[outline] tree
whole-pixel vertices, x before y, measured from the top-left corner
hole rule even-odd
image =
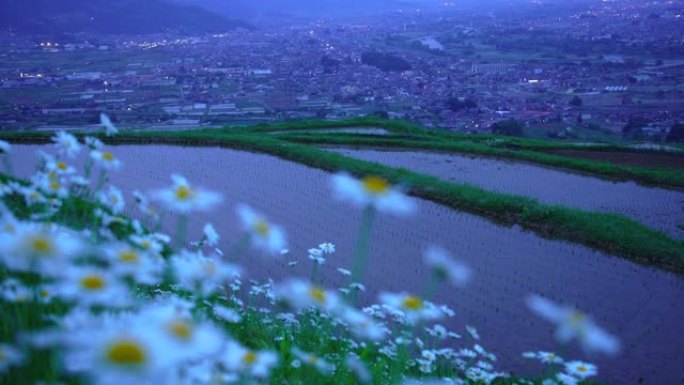
[[[643,117],[639,116],[631,116],[622,131],[624,137],[636,139],[640,139],[643,135],[642,128],[647,126],[650,122],[649,120]]]
[[[453,97],[448,99],[446,103],[449,109],[453,111],[459,111],[463,109],[467,109],[476,108],[477,104],[474,100],[467,98],[459,98]]]
[[[570,102],[570,105],[577,107],[579,107],[583,105],[583,101],[582,100],[579,96],[575,95]]]
[[[668,142],[673,142],[684,143],[684,123],[677,123],[672,126],[666,138],[667,143]]]
[[[491,127],[493,133],[502,135],[513,136],[524,136],[523,130],[523,126],[516,120],[511,119],[507,120],[501,121],[494,123]]]

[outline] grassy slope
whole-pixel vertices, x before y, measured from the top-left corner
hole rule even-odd
[[[684,273],[684,243],[673,239],[662,233],[652,230],[629,218],[614,214],[587,212],[559,206],[546,205],[529,198],[491,192],[470,185],[450,183],[437,178],[401,169],[396,169],[378,164],[350,158],[302,144],[281,140],[279,136],[268,135],[263,133],[274,130],[274,126],[256,126],[258,127],[178,132],[157,132],[123,133],[108,142],[113,143],[160,143],[222,146],[268,153],[286,159],[329,171],[345,170],[358,176],[370,174],[380,175],[395,183],[403,183],[409,187],[411,194],[425,198],[452,208],[473,213],[507,225],[517,224],[546,237],[562,239],[583,244],[605,252],[622,256],[643,264],[652,265],[679,273]],[[479,153],[486,150],[489,155],[498,156],[494,147],[489,146],[483,147],[474,142],[450,143],[443,141],[431,140],[422,142],[429,149],[451,148],[457,146],[459,152]],[[288,123],[275,126],[279,130],[319,127],[341,127],[339,122],[313,122],[308,125]],[[32,133],[28,135],[16,134],[4,137],[18,141],[43,142],[48,140],[50,134]],[[377,143],[385,138],[363,138],[341,135],[339,140],[349,143],[366,144],[366,140]],[[412,136],[419,134],[416,129],[401,123],[394,132]],[[405,149],[417,143],[412,140],[406,140]],[[355,125],[364,125],[362,119],[349,123]],[[403,141],[392,139],[392,146]],[[428,133],[426,137],[443,135]],[[681,173],[676,173],[676,177],[682,177]]]
[[[411,149],[462,153],[517,160],[579,172],[586,173],[599,177],[623,181],[631,180],[644,185],[676,189],[684,189],[684,171],[666,168],[637,167],[585,159],[580,159],[546,153],[543,151],[556,150],[609,151],[616,152],[622,151],[667,154],[667,151],[657,150],[636,149],[617,144],[605,144],[594,146],[584,146],[571,143],[490,135],[473,135],[430,130],[399,120],[387,120],[371,117],[335,121],[314,120],[300,121],[288,121],[271,125],[246,126],[199,130],[207,140],[218,134],[253,134],[274,136],[287,141],[310,144],[359,145],[400,149]],[[349,127],[382,127],[391,132],[389,136],[379,136],[344,134],[328,134],[305,132],[307,130],[318,129],[346,128]],[[47,138],[51,134],[42,132],[0,132],[0,139],[13,140],[38,140]],[[684,160],[682,154],[677,154]]]
[[[435,138],[425,139],[414,137],[387,137],[363,135],[335,134],[292,134],[277,135],[281,139],[293,142],[308,144],[324,144],[350,146],[369,146],[393,149],[411,149],[470,154],[517,160],[591,174],[600,177],[624,181],[632,180],[645,185],[680,189],[684,187],[684,172],[674,169],[637,167],[585,159],[579,159],[550,154],[527,148],[543,149],[534,144],[518,146],[515,142],[493,145],[479,141],[448,138]],[[565,145],[565,149],[577,149],[577,146]],[[542,147],[546,149],[561,149],[557,147]],[[592,147],[590,151],[602,151]]]

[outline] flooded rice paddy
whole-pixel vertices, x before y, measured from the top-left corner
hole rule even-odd
[[[424,292],[430,273],[422,263],[421,252],[431,244],[443,245],[474,269],[474,280],[463,290],[441,290],[434,302],[444,303],[456,311],[456,317],[441,323],[461,333],[466,324],[478,326],[484,346],[499,355],[498,369],[534,374],[544,369],[520,357],[525,350],[557,350],[550,325],[534,316],[525,308],[524,299],[529,293],[538,293],[556,301],[571,303],[595,315],[598,323],[622,339],[624,350],[618,358],[588,357],[576,350],[566,351],[567,358],[579,358],[598,363],[600,370],[599,380],[619,384],[636,384],[642,379],[647,384],[674,384],[683,382],[684,336],[681,320],[684,315],[684,279],[673,274],[642,266],[571,243],[545,239],[519,229],[502,227],[480,217],[455,211],[428,201],[417,200],[418,212],[411,218],[397,218],[384,215],[377,217],[372,236],[370,258],[365,281],[368,287],[363,301],[372,301],[379,290]],[[337,253],[330,257],[323,269],[323,280],[328,288],[341,284],[343,278],[334,268],[350,267],[361,213],[346,204],[331,199],[330,174],[266,155],[215,148],[199,148],[150,145],[113,147],[113,151],[124,164],[122,170],[112,175],[111,182],[122,189],[147,191],[170,185],[169,174],[184,174],[192,183],[223,193],[224,201],[220,209],[193,218],[192,239],[198,239],[204,222],[212,222],[222,236],[221,248],[239,239],[239,224],[233,209],[237,203],[246,203],[263,212],[287,230],[291,254],[275,259],[249,253],[239,259],[250,277],[279,279],[294,274],[308,278],[311,267],[305,250],[324,241],[333,241],[337,246]],[[14,165],[20,175],[27,176],[32,172],[35,159],[34,152],[47,146],[16,145],[14,149]],[[300,261],[293,269],[287,266],[291,260]]]
[[[471,157],[451,154],[409,151],[387,151],[364,149],[331,149],[347,156],[432,175],[448,181],[471,184],[491,191],[534,198],[545,204],[560,205],[590,211],[598,211],[622,214],[632,218],[651,228],[661,231],[677,239],[682,239],[684,232],[676,226],[684,223],[684,192],[641,186],[633,182],[614,182],[588,176],[575,174],[528,164],[480,157]]]

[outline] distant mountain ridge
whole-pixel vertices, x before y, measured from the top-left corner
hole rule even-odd
[[[0,15],[0,27],[26,33],[46,33],[85,32],[107,34],[142,34],[175,31],[192,33],[197,32],[220,32],[239,27],[252,28],[249,24],[236,20],[232,20],[197,6],[176,4],[161,0],[21,0],[15,1],[3,0]]]
[[[361,13],[386,11],[405,4],[425,2],[427,0],[386,0],[382,1],[356,0],[238,0],[170,0],[180,4],[193,4],[228,17],[246,18],[250,19],[269,14],[290,15],[346,16]],[[436,2],[436,0],[429,0],[429,2]]]

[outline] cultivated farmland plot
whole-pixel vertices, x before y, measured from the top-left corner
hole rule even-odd
[[[675,274],[640,265],[567,242],[547,240],[515,228],[502,227],[479,217],[454,211],[428,201],[416,200],[418,211],[413,217],[401,218],[379,215],[375,221],[365,282],[368,290],[360,296],[363,304],[376,299],[377,290],[423,292],[430,273],[422,261],[422,250],[432,244],[442,245],[473,268],[474,276],[471,284],[461,290],[440,291],[435,300],[456,310],[456,316],[444,324],[460,331],[467,324],[478,326],[486,346],[499,355],[501,369],[529,373],[541,370],[519,356],[529,350],[555,350],[551,327],[531,314],[524,305],[524,297],[535,292],[556,301],[573,304],[595,316],[598,322],[622,339],[623,351],[617,358],[588,357],[601,367],[599,380],[613,383],[637,383],[642,379],[648,384],[674,384],[682,381],[684,330],[680,325],[684,312],[684,280]],[[221,149],[150,145],[146,146],[118,146],[111,149],[124,164],[120,172],[111,174],[111,183],[127,191],[137,189],[144,192],[169,185],[172,172],[184,175],[193,183],[221,193],[225,199],[221,208],[192,218],[190,239],[199,239],[202,225],[211,221],[222,236],[222,249],[237,240],[240,225],[233,209],[237,203],[246,203],[265,213],[273,222],[282,225],[288,233],[290,253],[277,259],[269,259],[250,252],[237,261],[246,268],[249,277],[279,279],[291,275],[308,276],[311,266],[305,250],[324,241],[336,242],[338,251],[323,267],[321,274],[325,286],[334,287],[344,281],[334,268],[350,267],[361,213],[331,198],[330,174],[265,155]],[[14,149],[15,168],[20,176],[28,176],[33,170],[36,150],[52,151],[50,146],[17,145]],[[294,268],[288,266],[289,261],[299,261]],[[578,350],[565,355],[582,356]]]
[[[684,196],[683,192],[641,186],[633,182],[613,182],[600,179],[527,164],[478,157],[478,158],[449,154],[408,151],[390,151],[355,149],[331,149],[344,155],[368,161],[377,162],[393,167],[404,168],[438,177],[449,181],[472,184],[488,190],[534,198],[544,203],[560,205],[591,211],[611,212],[626,215],[652,228],[664,232],[675,239],[681,239],[684,233],[678,226],[684,223]]]

